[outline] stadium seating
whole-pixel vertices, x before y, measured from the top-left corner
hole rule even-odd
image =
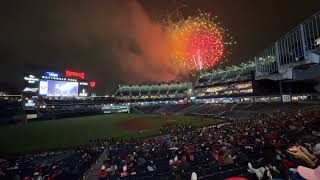
[[[300,108],[296,111],[291,111],[288,113],[275,113],[270,116],[256,116],[250,119],[235,121],[222,125],[191,130],[181,131],[176,132],[179,127],[173,127],[170,135],[143,140],[137,140],[125,141],[114,139],[108,142],[110,146],[108,153],[105,157],[105,161],[101,165],[101,172],[107,172],[108,176],[98,178],[101,179],[159,179],[189,179],[192,172],[196,172],[198,179],[223,179],[231,177],[240,176],[250,179],[255,179],[258,175],[247,171],[247,169],[252,169],[267,165],[273,165],[275,170],[270,170],[273,177],[283,178],[288,176],[288,171],[289,165],[282,163],[287,162],[297,165],[301,164],[300,160],[291,155],[286,150],[298,141],[304,146],[310,143],[314,144],[314,139],[310,137],[312,131],[316,131],[319,124],[320,113],[314,110],[304,110]],[[248,162],[254,165],[254,168],[248,166]],[[311,131],[303,131],[306,127]],[[284,121],[278,122],[279,117]],[[281,159],[275,157],[277,153]],[[250,109],[252,107],[242,107]]]
[[[25,114],[22,107],[22,102],[15,99],[0,99],[0,125],[3,124],[15,123],[16,122],[23,121]]]
[[[99,146],[94,146],[92,147],[80,147],[73,150],[63,151],[49,152],[38,154],[30,154],[20,157],[13,159],[7,160],[3,160],[0,166],[0,170],[7,175],[5,176],[0,176],[0,178],[4,180],[19,179],[35,179],[40,178],[46,179],[69,180],[78,180],[91,166],[94,161],[100,156],[104,149]]]
[[[114,101],[112,98],[108,98],[104,97],[105,98],[86,98],[82,99],[70,98],[40,98],[35,100],[37,104],[36,110],[37,110],[38,115],[38,119],[57,119],[71,117],[86,116],[93,115],[102,114],[102,112],[101,108],[103,104],[107,104],[114,103]]]
[[[106,179],[131,179],[135,180],[144,179],[189,179],[192,172],[196,172],[199,179],[222,179],[237,176],[251,178],[257,176],[247,171],[249,161],[256,168],[270,164],[279,169],[273,173],[274,177],[284,177],[277,172],[286,170],[285,165],[277,159],[275,155],[269,156],[273,153],[280,155],[284,160],[297,165],[301,165],[301,161],[287,153],[286,149],[297,143],[307,147],[310,151],[315,144],[318,132],[320,114],[318,105],[311,104],[291,103],[285,105],[278,103],[257,103],[255,104],[198,104],[160,105],[135,107],[136,111],[151,113],[160,113],[204,116],[208,114],[219,116],[225,116],[230,117],[226,123],[209,127],[195,128],[189,125],[173,125],[164,126],[160,131],[163,136],[146,139],[135,139],[125,140],[114,138],[97,141],[93,141],[92,145],[85,147],[79,147],[72,150],[48,152],[31,154],[1,160],[0,171],[0,179],[27,178],[36,178],[40,176],[45,179],[51,178],[65,180],[81,179],[93,165],[97,163],[96,177],[102,180]],[[103,161],[96,161],[99,157]]]

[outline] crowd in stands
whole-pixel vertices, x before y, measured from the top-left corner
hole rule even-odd
[[[47,180],[70,180],[82,178],[85,173],[98,158],[103,160],[96,175],[98,180],[147,179],[157,179],[162,180],[175,179],[190,179],[194,180],[199,179],[207,180],[212,179],[223,179],[235,177],[240,177],[244,179],[257,179],[261,180],[272,179],[306,179],[315,180],[320,179],[320,158],[320,114],[319,107],[313,107],[304,108],[300,107],[285,111],[275,111],[267,113],[259,113],[254,117],[243,119],[229,119],[225,123],[208,127],[196,128],[189,125],[170,125],[161,127],[161,136],[145,139],[131,139],[127,140],[112,138],[94,143],[99,145],[87,147],[81,147],[74,150],[25,155],[14,159],[0,159],[0,179]],[[240,108],[256,109],[258,107],[245,106]],[[206,106],[198,107],[194,109],[200,109]]]
[[[115,139],[109,141],[109,152],[101,166],[101,170],[98,176],[100,180],[115,179],[191,179],[219,179],[230,178],[236,176],[241,176],[246,179],[290,179],[302,179],[302,177],[315,180],[320,178],[319,173],[319,169],[313,170],[319,166],[320,144],[320,112],[316,110],[299,110],[295,112],[285,113],[282,112],[269,115],[261,115],[253,119],[237,121],[232,121],[225,124],[209,127],[205,127],[180,133],[174,133],[172,129],[170,135],[143,140],[134,140],[126,141]]]
[[[173,124],[167,123],[169,124],[164,124],[160,129],[160,134],[177,134],[193,130],[194,127],[190,124]]]
[[[96,145],[92,147],[79,147],[74,150],[53,152],[49,152],[37,154],[30,154],[26,155],[13,159],[0,159],[0,179],[3,180],[77,180],[82,177],[84,173],[88,170],[95,161],[101,154],[106,147]]]
[[[149,113],[164,114],[190,115],[206,115],[224,117],[228,118],[245,119],[249,119],[255,117],[259,114],[264,113],[268,113],[271,111],[282,111],[297,110],[302,107],[307,108],[305,107],[314,106],[311,104],[291,103],[284,105],[281,103],[277,103],[273,102],[271,103],[231,103],[227,104],[225,103],[217,104],[213,103],[203,104],[198,104],[190,103],[186,104],[168,105],[157,105],[141,106],[137,106],[132,109],[133,112],[141,113],[141,112],[149,114]]]

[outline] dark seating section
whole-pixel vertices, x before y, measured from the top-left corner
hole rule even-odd
[[[236,103],[232,104],[189,104],[167,105],[158,105],[138,106],[134,107],[134,112],[147,113],[169,114],[188,115],[214,115],[222,117],[233,118],[240,118],[244,119],[253,117],[260,113],[269,113],[283,111],[285,112],[291,110],[297,110],[303,107],[311,107],[315,105],[311,104],[293,103],[288,103],[284,105],[283,103]]]
[[[55,119],[72,117],[83,116],[87,116],[100,114],[102,113],[101,108],[103,104],[112,102],[112,99],[102,98],[83,99],[65,98],[59,99],[55,99],[43,98],[45,99],[41,99],[37,100],[38,104],[40,104],[41,105],[37,108],[38,110],[38,118],[47,120],[48,119]]]
[[[15,123],[15,122],[19,121],[20,117],[25,115],[22,107],[22,103],[16,99],[6,99],[0,98],[0,125],[3,124]]]
[[[0,166],[1,172],[5,173],[5,177],[0,175],[0,179],[27,179],[35,179],[40,176],[44,179],[65,180],[78,180],[91,166],[99,156],[100,156],[104,149],[98,146],[92,147],[79,147],[74,150],[53,152],[47,152],[39,154],[30,154],[7,160],[2,160]]]

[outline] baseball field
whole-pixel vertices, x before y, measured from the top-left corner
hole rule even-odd
[[[138,114],[111,114],[109,115],[103,115],[84,117],[71,118],[55,120],[30,122],[27,124],[23,124],[4,126],[0,127],[0,154],[16,154],[32,152],[70,148],[81,145],[88,145],[92,140],[109,138],[112,137],[121,137],[125,138],[136,137],[145,137],[158,135],[160,127],[165,124],[187,124],[191,123],[194,127],[217,124],[223,122],[220,120],[209,118],[203,118],[187,116],[152,115]]]

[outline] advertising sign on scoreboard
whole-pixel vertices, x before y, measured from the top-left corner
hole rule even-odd
[[[29,75],[29,76],[24,77],[24,81],[25,80],[30,84],[34,84],[34,83],[39,81],[40,80],[33,75]]]
[[[70,77],[76,78],[85,79],[85,73],[83,72],[79,72],[67,70],[65,72],[65,76],[68,78],[72,78]]]
[[[92,88],[96,86],[96,82],[95,81],[90,81],[92,82],[89,82],[91,88],[92,86]]]
[[[59,73],[55,72],[46,72],[45,71],[44,76],[51,77],[59,78],[58,77],[60,76]]]

